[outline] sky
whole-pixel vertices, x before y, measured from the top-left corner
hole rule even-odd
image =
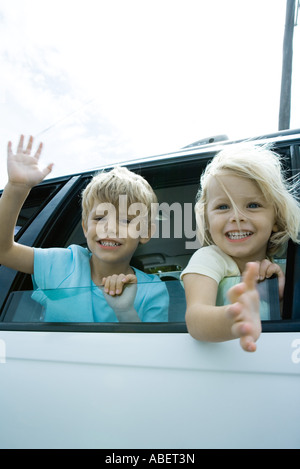
[[[277,131],[278,123],[286,0],[32,0],[0,0],[0,188],[6,184],[6,150],[9,139],[15,149],[20,135],[34,135],[35,143],[44,142],[41,166],[54,161],[53,177],[86,170],[104,165],[175,151],[197,140],[225,133],[230,139],[245,138]],[[290,128],[300,128],[300,24],[294,28],[294,42],[292,103]]]

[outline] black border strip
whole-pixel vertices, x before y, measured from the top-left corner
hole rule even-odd
[[[65,332],[88,333],[175,333],[188,333],[185,322],[171,323],[15,323],[11,322],[7,323],[3,322],[0,325],[0,331],[50,332]],[[300,322],[291,320],[280,320],[276,321],[262,321],[262,333],[271,333],[300,332]]]

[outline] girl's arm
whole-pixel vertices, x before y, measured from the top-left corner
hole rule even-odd
[[[229,340],[233,338],[231,330],[232,323],[226,315],[227,306],[215,306],[217,296],[218,284],[214,279],[200,274],[186,274],[183,277],[187,305],[186,314],[186,322],[189,333],[197,340],[216,342]]]
[[[242,348],[247,351],[255,351],[256,347],[255,343],[261,332],[261,324],[259,310],[259,297],[256,287],[259,265],[256,263],[248,263],[241,283],[233,287],[229,290],[228,295],[231,304],[223,306],[215,306],[218,286],[214,280],[208,277],[197,274],[186,274],[183,278],[186,294],[187,303],[186,320],[188,330],[193,337],[199,340],[215,342],[224,341],[236,338],[240,338],[240,343]]]

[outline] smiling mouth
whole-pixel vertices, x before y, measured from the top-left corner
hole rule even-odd
[[[249,237],[254,233],[250,231],[232,231],[226,233],[226,237],[227,237],[231,240],[240,240],[245,239]]]
[[[116,247],[121,246],[121,243],[119,243],[115,241],[110,241],[100,240],[99,243],[101,246],[106,247]]]

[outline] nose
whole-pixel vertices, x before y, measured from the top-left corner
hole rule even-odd
[[[238,209],[232,209],[232,210],[230,214],[230,222],[239,222],[244,221],[246,220],[246,216],[243,212]]]

